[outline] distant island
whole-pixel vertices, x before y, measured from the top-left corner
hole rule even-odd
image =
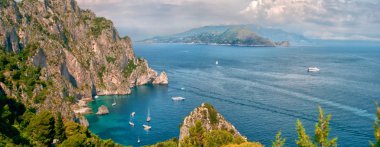
[[[310,41],[305,37],[301,35],[286,32],[282,30],[270,28],[266,28],[254,25],[228,25],[226,26],[207,26],[199,28],[195,28],[188,31],[172,35],[166,36],[159,36],[147,39],[140,41],[146,43],[180,43],[199,44],[222,45],[245,46],[255,46],[272,47],[277,46],[288,47],[292,44],[306,44]]]

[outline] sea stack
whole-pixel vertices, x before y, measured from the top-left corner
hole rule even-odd
[[[104,115],[109,113],[109,111],[107,107],[103,105],[98,108],[98,112],[95,114],[100,115]]]
[[[202,103],[201,106],[200,106],[196,108],[191,112],[189,116],[185,117],[183,123],[180,128],[180,140],[182,140],[187,136],[189,136],[189,128],[195,126],[196,122],[196,121],[200,121],[202,123],[202,127],[208,132],[210,132],[213,130],[226,130],[230,132],[236,137],[241,137],[245,139],[246,141],[246,138],[242,136],[234,126],[230,123],[219,113],[216,110],[213,106],[207,103]]]
[[[167,85],[168,83],[168,79],[167,75],[164,71],[162,72],[161,72],[159,76],[155,78],[153,82],[152,81],[153,84],[162,85]]]

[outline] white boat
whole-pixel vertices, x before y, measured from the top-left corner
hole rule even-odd
[[[145,131],[146,130],[150,130],[152,127],[148,125],[143,124],[145,125],[143,125]]]
[[[135,116],[135,112],[132,112],[131,115],[132,117]]]
[[[135,125],[133,122],[129,121],[130,126],[134,127]]]
[[[148,113],[146,121],[149,122],[151,121],[150,113],[150,109],[148,109]]]
[[[183,88],[182,86],[181,90],[185,90],[184,86]]]
[[[137,144],[138,143],[140,143],[140,140],[138,136]]]
[[[98,99],[100,97],[97,95],[93,98]]]
[[[177,96],[178,97],[172,97],[172,100],[175,101],[181,101],[185,100],[185,98]]]
[[[218,61],[216,61],[215,64],[218,65]]]
[[[114,101],[112,104],[112,106],[115,106],[116,104],[115,98]]]
[[[309,72],[319,72],[321,70],[319,68],[315,67],[310,67],[306,70]]]

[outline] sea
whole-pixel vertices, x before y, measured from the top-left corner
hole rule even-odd
[[[283,136],[286,140],[286,146],[296,146],[295,142],[297,138],[296,125],[297,118],[301,121],[310,137],[313,138],[315,125],[318,119],[318,106],[322,107],[326,114],[332,114],[329,138],[338,137],[338,146],[353,147],[369,146],[369,141],[374,141],[374,122],[376,118],[376,103],[380,101],[380,45],[352,44],[341,43],[337,44],[288,47],[245,47],[187,44],[153,44],[135,43],[133,46],[136,56],[147,59],[151,68],[159,72],[165,71],[169,78],[169,85],[148,85],[133,87],[131,95],[113,96],[101,96],[89,104],[96,113],[99,106],[105,105],[109,108],[110,114],[102,116],[92,114],[86,115],[90,125],[88,129],[103,139],[112,139],[118,143],[125,145],[138,146],[150,145],[179,136],[179,127],[185,117],[195,108],[205,102],[212,104],[224,117],[236,127],[239,132],[251,141],[257,141],[267,146],[271,146],[277,132],[281,131]],[[307,72],[308,67],[318,67],[320,72]],[[184,97],[185,101],[173,101],[171,98],[177,96]],[[151,130],[147,131],[142,128],[143,123],[152,126]],[[152,119],[148,124],[146,119],[149,114]],[[133,112],[137,113],[133,117],[129,114]],[[135,126],[130,126],[128,122],[133,122]],[[116,105],[112,106],[115,101]]]

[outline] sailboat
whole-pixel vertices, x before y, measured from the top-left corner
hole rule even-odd
[[[112,104],[112,106],[115,106],[116,104],[115,98],[114,101]]]
[[[150,113],[150,109],[148,109],[148,115],[146,121],[149,122],[151,121]]]

